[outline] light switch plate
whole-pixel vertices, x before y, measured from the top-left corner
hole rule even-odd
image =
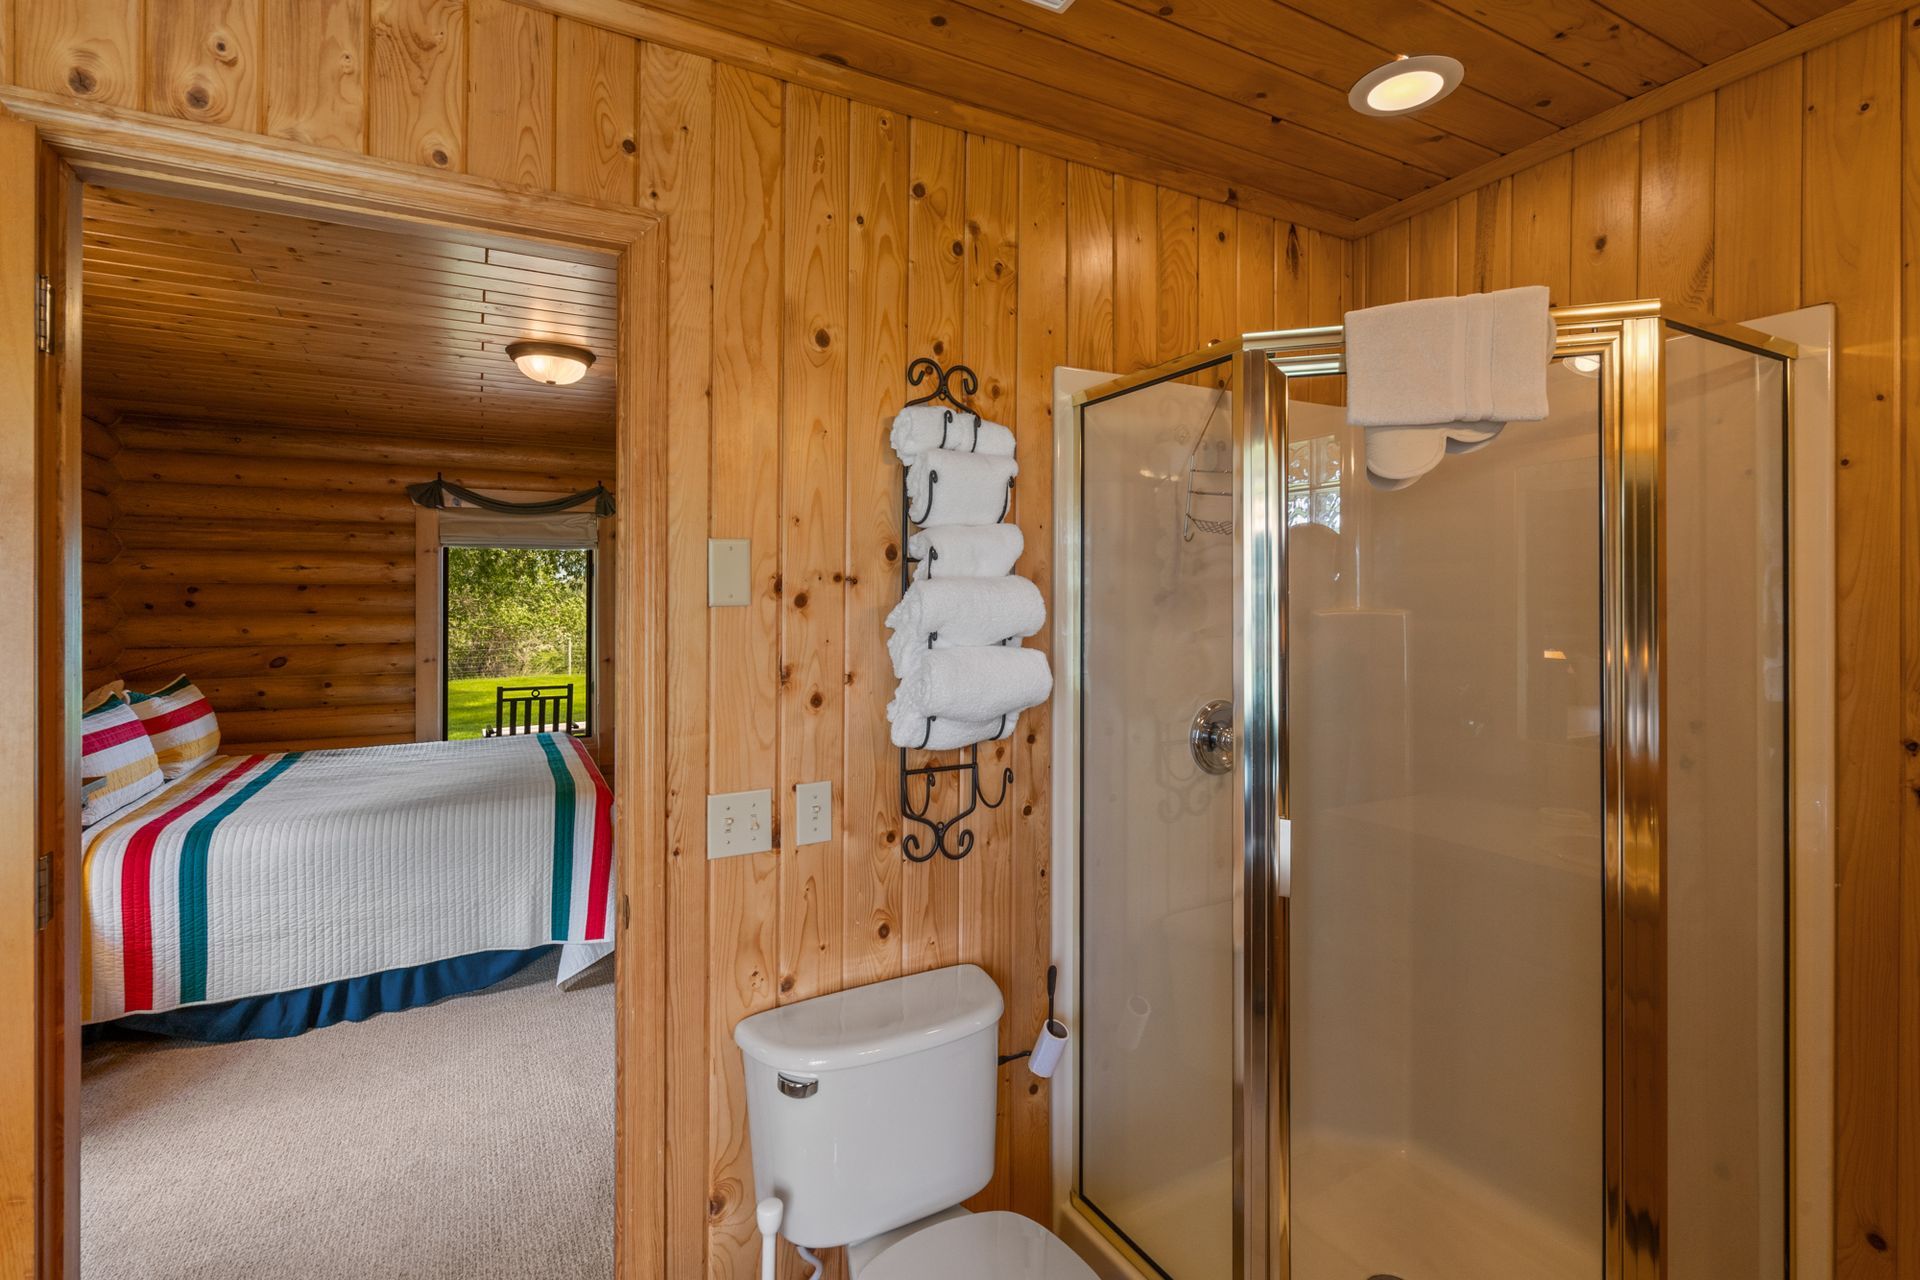
[[[832,783],[824,781],[795,785],[795,803],[794,842],[796,846],[827,842],[831,839],[832,821]]]
[[[762,852],[772,849],[771,790],[762,790],[710,795],[708,799],[707,852],[710,859]]]
[[[709,577],[709,607],[749,605],[751,592],[751,562],[750,539],[709,539],[708,573]]]

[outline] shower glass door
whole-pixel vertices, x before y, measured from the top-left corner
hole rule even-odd
[[[1108,1235],[1144,1267],[1179,1280],[1227,1280],[1236,1275],[1234,1162],[1238,774],[1203,766],[1192,744],[1195,719],[1231,726],[1234,555],[1233,408],[1225,360],[1176,380],[1148,381],[1084,406],[1080,414],[1081,714],[1079,883],[1081,887],[1077,1198]]]
[[[1364,432],[1346,425],[1337,327],[1257,336],[1082,393],[1060,475],[1071,632],[1066,658],[1077,927],[1072,1206],[1094,1231],[1082,1246],[1167,1280],[1598,1280],[1635,1274],[1785,1276],[1788,1171],[1786,1098],[1787,673],[1786,364],[1765,335],[1662,318],[1652,303],[1562,310],[1545,420],[1515,423],[1399,488],[1368,479]]]
[[[1367,478],[1365,432],[1346,425],[1336,361],[1301,355],[1269,388],[1287,397],[1271,465],[1282,546],[1283,769],[1275,771],[1289,824],[1284,934],[1284,1216],[1290,1279],[1589,1280],[1625,1275],[1784,1277],[1787,1252],[1787,658],[1786,363],[1766,337],[1602,307],[1563,323],[1545,421],[1517,423],[1399,488]]]
[[[1560,361],[1550,370],[1550,417],[1507,426],[1490,444],[1454,455],[1403,489],[1378,488],[1366,478],[1363,432],[1346,425],[1333,377],[1289,379],[1285,437],[1287,781],[1292,850],[1286,950],[1290,1248],[1293,1279],[1599,1280],[1604,1251],[1602,592],[1599,379]]]

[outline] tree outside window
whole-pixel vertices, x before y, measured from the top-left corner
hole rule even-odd
[[[448,547],[446,551],[445,661],[447,738],[481,737],[494,720],[495,690],[501,686],[573,684],[576,721],[589,720],[591,663],[589,619],[593,552],[575,549],[488,547]]]

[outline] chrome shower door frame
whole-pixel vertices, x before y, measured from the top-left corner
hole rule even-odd
[[[1666,778],[1663,656],[1666,337],[1686,332],[1790,363],[1798,348],[1758,331],[1665,310],[1657,300],[1554,309],[1555,357],[1597,356],[1602,598],[1603,979],[1596,1010],[1604,1022],[1603,1181],[1595,1208],[1603,1233],[1604,1280],[1664,1280],[1667,1207]],[[1284,485],[1290,382],[1345,373],[1344,330],[1336,325],[1250,334],[1072,394],[1073,423],[1060,444],[1056,470],[1062,529],[1078,528],[1079,415],[1092,404],[1227,362],[1234,404],[1235,508],[1233,728],[1239,756],[1234,818],[1243,846],[1235,864],[1234,1271],[1239,1280],[1291,1280],[1287,965],[1291,878],[1287,693],[1288,534]],[[1157,1270],[1070,1188],[1064,1198],[1108,1244],[1146,1273]],[[1078,704],[1078,625],[1065,629],[1059,659],[1067,696]],[[1058,563],[1060,609],[1078,611],[1081,567],[1070,553]],[[1056,778],[1078,778],[1077,737],[1067,731],[1056,738]]]
[[[1665,571],[1662,536],[1666,423],[1664,341],[1670,331],[1690,333],[1788,362],[1794,344],[1739,326],[1664,314],[1657,300],[1554,309],[1555,357],[1597,356],[1601,445],[1603,849],[1604,1182],[1602,1204],[1606,1280],[1663,1280],[1667,1207],[1666,770],[1663,684]],[[1282,504],[1290,380],[1345,374],[1344,327],[1335,325],[1246,335],[1238,363],[1236,431],[1242,485],[1235,602],[1237,736],[1243,747],[1241,808],[1248,944],[1241,1034],[1248,1076],[1241,1136],[1264,1139],[1273,1157],[1247,1178],[1245,1280],[1290,1280],[1290,1161],[1287,1126],[1287,937],[1291,867],[1287,715],[1287,528]]]
[[[1057,835],[1066,834],[1074,865],[1067,875],[1057,875],[1055,887],[1077,921],[1081,915],[1079,862],[1082,839],[1082,735],[1085,566],[1078,533],[1084,522],[1083,470],[1085,413],[1096,405],[1154,386],[1203,374],[1220,378],[1231,397],[1241,393],[1244,353],[1238,344],[1214,343],[1169,361],[1070,392],[1059,389],[1062,371],[1080,377],[1084,371],[1056,370],[1055,519],[1062,538],[1055,561],[1055,698],[1054,739]],[[1056,1196],[1076,1217],[1072,1232],[1079,1232],[1141,1275],[1166,1275],[1103,1211],[1080,1193],[1080,1073],[1084,1065],[1084,1047],[1077,1038],[1068,1052],[1067,1087],[1055,1086],[1055,1106],[1067,1095],[1071,1114],[1066,1124],[1054,1118]],[[1244,1184],[1248,1170],[1263,1171],[1273,1147],[1264,1141],[1248,1147],[1244,1119],[1249,1092],[1260,1095],[1262,1077],[1249,1077],[1244,1049],[1245,1018],[1235,1017],[1234,1092],[1234,1276],[1265,1276],[1264,1226],[1250,1234]],[[1233,869],[1235,1000],[1243,1007],[1249,959],[1243,923],[1249,910],[1242,862]],[[1065,991],[1061,1003],[1069,1020],[1079,1014],[1080,943],[1085,923],[1077,922],[1075,951],[1063,968]],[[1236,823],[1242,793],[1235,791]],[[1234,723],[1236,733],[1243,720],[1236,709]]]

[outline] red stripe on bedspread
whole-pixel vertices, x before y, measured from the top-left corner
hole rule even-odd
[[[569,736],[565,739],[572,745],[593,780],[595,788],[595,812],[585,933],[585,939],[592,941],[604,940],[607,932],[606,908],[612,865],[612,793],[580,739]]]
[[[144,823],[131,837],[121,865],[124,990],[124,1012],[147,1011],[153,1008],[153,941],[151,887],[151,866],[157,841],[167,827],[255,768],[266,756],[258,755],[249,757],[181,802]]]

